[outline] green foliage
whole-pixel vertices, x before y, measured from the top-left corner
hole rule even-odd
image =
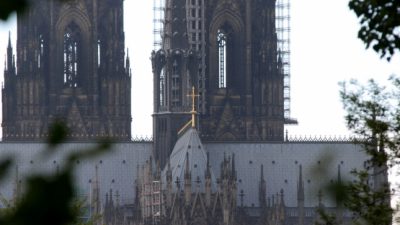
[[[27,225],[67,225],[71,224],[90,225],[94,224],[100,218],[96,216],[83,224],[77,217],[82,214],[83,204],[76,201],[74,185],[73,184],[73,171],[76,159],[88,158],[102,153],[109,148],[110,144],[104,141],[91,149],[79,151],[70,155],[67,159],[67,163],[57,173],[48,175],[34,175],[28,178],[26,184],[26,189],[23,194],[11,208],[4,210],[0,213],[0,224]],[[55,152],[57,147],[66,139],[67,129],[63,123],[57,122],[50,130],[50,141],[45,154],[50,154]],[[0,177],[7,173],[12,161],[9,158],[0,164]]]
[[[320,217],[320,221],[316,221],[315,224],[316,225],[338,225],[340,224],[337,220],[335,215],[328,213],[323,209],[325,208],[318,208],[317,211]]]
[[[56,175],[47,177],[39,176],[32,177],[28,180],[26,193],[24,195],[21,200],[15,208],[10,214],[6,214],[3,218],[0,218],[0,223],[4,224],[27,225],[25,224],[38,225],[52,225],[57,224],[61,225],[65,224],[69,224],[74,221],[75,215],[70,205],[74,196],[74,189],[72,185],[72,178],[71,173],[67,170],[65,170]]]
[[[390,192],[388,186],[382,186],[377,189],[371,188],[370,182],[371,174],[364,170],[360,171],[355,170],[351,173],[356,176],[357,180],[346,185],[347,191],[349,193],[348,197],[344,202],[344,206],[351,211],[355,213],[356,217],[354,219],[355,224],[378,225],[387,225],[391,224],[392,220],[392,215],[393,211],[390,205]]]
[[[358,33],[358,37],[365,43],[367,48],[371,47],[383,57],[390,61],[395,52],[400,48],[400,14],[399,10],[400,6],[400,1],[396,0],[349,0],[349,7],[356,15],[359,18],[361,27]]]
[[[47,142],[50,148],[56,147],[59,144],[65,139],[69,131],[68,128],[63,120],[56,120],[49,129],[49,133]]]
[[[392,85],[388,88],[379,85],[373,80],[369,80],[367,85],[362,85],[355,81],[351,81],[350,84],[341,83],[341,89],[340,93],[344,108],[347,111],[346,120],[348,128],[362,139],[362,143],[366,151],[371,157],[370,166],[381,166],[389,163],[389,166],[396,164],[399,157],[400,139],[400,80],[396,77],[391,77],[390,80]]]
[[[380,85],[371,79],[366,85],[362,85],[353,80],[349,83],[344,82],[340,83],[341,87],[340,95],[347,114],[345,118],[349,129],[360,137],[357,144],[361,144],[369,158],[365,165],[365,169],[354,170],[351,172],[355,179],[351,182],[346,181],[338,182],[330,186],[327,190],[333,197],[341,196],[341,198],[336,198],[338,204],[353,213],[352,224],[383,225],[388,225],[392,223],[393,210],[390,204],[391,193],[389,184],[387,180],[387,168],[398,164],[400,143],[399,139],[400,135],[400,80],[396,77],[391,77],[390,80],[392,85],[388,88]],[[316,224],[340,224],[335,216],[327,213],[320,209],[319,213],[322,221]],[[374,186],[370,185],[374,182]]]
[[[26,0],[0,0],[0,20],[7,20],[12,13],[17,12],[19,13],[24,11],[27,7],[29,2]]]
[[[36,0],[0,0],[0,20],[7,20],[12,13],[22,13],[26,11],[33,2],[38,1]],[[58,1],[70,1],[68,0],[55,0]],[[50,1],[56,1],[54,0],[47,0]]]
[[[8,172],[10,167],[12,164],[12,160],[11,158],[8,158],[0,160],[0,180],[6,175],[7,175]]]
[[[84,215],[85,213],[85,209],[87,208],[86,199],[76,199],[73,201],[72,208],[74,215]],[[85,221],[78,217],[75,217],[74,220],[73,225],[94,225],[99,223],[101,219],[101,215],[97,214],[95,215],[91,215],[91,219],[90,217],[87,221]]]
[[[398,157],[400,122],[400,103],[399,99],[400,87],[400,82],[398,78],[392,77],[390,79],[393,85],[390,89],[379,85],[373,80],[369,80],[366,85],[361,85],[355,81],[348,83],[342,82],[340,93],[344,108],[347,112],[346,119],[347,125],[349,129],[360,137],[360,139],[357,144],[363,145],[365,151],[369,158],[365,165],[365,169],[353,170],[352,174],[356,180],[351,182],[345,181],[337,183],[331,186],[328,190],[336,196],[343,196],[337,200],[338,204],[351,211],[354,215],[352,220],[353,224],[382,225],[388,225],[392,223],[392,217],[393,211],[390,204],[390,188],[387,180],[387,167],[396,164]],[[337,224],[337,218],[320,210],[320,216],[324,224]],[[374,186],[370,186],[373,181]]]

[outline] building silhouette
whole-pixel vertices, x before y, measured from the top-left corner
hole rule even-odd
[[[212,141],[282,141],[284,137],[284,101],[283,66],[277,46],[277,37],[275,23],[275,1],[243,1],[165,0],[164,26],[161,49],[152,53],[154,81],[154,127],[155,157],[163,165],[177,139],[177,133],[184,124],[186,112],[190,109],[191,99],[186,96],[193,85],[199,90],[199,99],[197,105],[199,113],[199,131],[203,140]]]
[[[13,54],[13,49],[10,41],[7,50],[7,66],[4,76],[3,101],[3,141],[35,141],[45,139],[50,124],[58,119],[65,120],[70,131],[70,140],[93,140],[100,137],[108,137],[118,140],[130,140],[131,132],[131,106],[130,102],[131,90],[130,64],[129,59],[125,52],[123,25],[123,1],[88,1],[34,1],[28,12],[22,15],[18,15],[18,31],[16,59]]]
[[[362,168],[367,157],[359,146],[346,139],[292,139],[284,134],[284,124],[290,122],[286,116],[283,54],[278,47],[275,10],[276,6],[274,0],[165,0],[163,29],[161,47],[151,53],[154,84],[153,140],[131,140],[131,77],[129,56],[125,51],[123,25],[123,0],[85,0],[57,1],[37,0],[25,15],[18,15],[18,39],[15,59],[11,40],[8,44],[3,97],[3,140],[0,144],[0,155],[15,154],[17,167],[12,179],[0,192],[3,196],[16,200],[21,194],[21,180],[33,171],[55,172],[65,161],[67,156],[77,150],[92,147],[95,139],[106,137],[116,140],[111,153],[90,159],[76,160],[76,191],[87,199],[88,217],[102,216],[98,224],[123,225],[177,224],[182,225],[246,225],[259,224],[282,225],[308,225],[320,220],[317,209],[322,208],[337,215],[340,220],[349,221],[352,214],[337,207],[337,203],[324,196],[324,185],[348,179],[352,168]],[[49,124],[62,119],[70,129],[69,142],[61,146],[62,150],[44,159],[38,158],[41,149],[47,146],[42,142],[47,137]],[[326,174],[310,174],[309,170],[326,168]],[[323,155],[333,156],[330,162],[323,161]],[[386,175],[376,180],[382,184],[388,179]]]

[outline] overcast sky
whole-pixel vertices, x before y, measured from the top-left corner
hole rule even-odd
[[[348,0],[292,0],[291,5],[291,25],[292,29],[291,36],[291,116],[298,119],[300,125],[287,127],[290,135],[341,135],[348,134],[343,118],[344,114],[339,98],[339,92],[338,82],[354,78],[364,81],[371,78],[383,81],[391,74],[400,74],[399,57],[393,58],[391,63],[381,60],[378,55],[371,50],[366,51],[363,44],[357,37],[358,22],[353,13],[349,11],[347,6]],[[152,78],[150,56],[153,41],[152,30],[152,0],[125,0],[125,20],[126,46],[129,50],[133,76],[132,91],[133,135],[146,136],[152,135]],[[15,20],[5,23],[0,23],[0,71],[4,70],[4,57],[6,50],[8,30],[12,31],[12,37],[16,38]]]

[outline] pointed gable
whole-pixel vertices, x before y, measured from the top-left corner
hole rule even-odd
[[[87,137],[88,135],[85,124],[79,109],[77,105],[76,100],[74,99],[69,110],[67,118],[69,128],[73,131],[73,134],[71,135],[79,135],[82,137]]]
[[[180,137],[175,145],[170,157],[170,165],[172,172],[172,180],[177,180],[177,177],[180,181],[184,181],[184,172],[188,164],[191,174],[192,180],[192,184],[198,182],[196,180],[199,176],[201,184],[197,184],[202,191],[204,188],[204,178],[207,167],[207,155],[203,145],[199,137],[197,130],[193,128],[190,128]],[[214,174],[211,172],[212,189],[215,190],[216,185],[215,182],[216,180]],[[163,172],[164,175],[168,168],[166,167]]]
[[[206,218],[207,216],[207,214],[205,206],[200,192],[196,192],[191,211],[191,217],[195,217]]]

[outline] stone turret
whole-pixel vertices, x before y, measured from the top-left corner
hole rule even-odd
[[[297,194],[298,212],[298,224],[300,225],[304,225],[304,220],[305,216],[304,209],[304,184],[302,172],[302,165],[300,165],[299,168],[299,176],[297,186]]]
[[[259,193],[259,203],[261,208],[265,208],[267,206],[266,197],[266,182],[264,176],[264,167],[262,163],[260,171],[260,176]]]
[[[186,156],[184,180],[184,190],[185,202],[185,206],[189,206],[191,201],[192,187],[192,178],[190,169],[189,158],[189,154],[187,151]]]
[[[211,170],[209,162],[209,153],[207,153],[207,166],[205,174],[205,201],[206,207],[210,207],[211,205],[211,201],[212,189],[211,184],[212,180],[211,174]]]

